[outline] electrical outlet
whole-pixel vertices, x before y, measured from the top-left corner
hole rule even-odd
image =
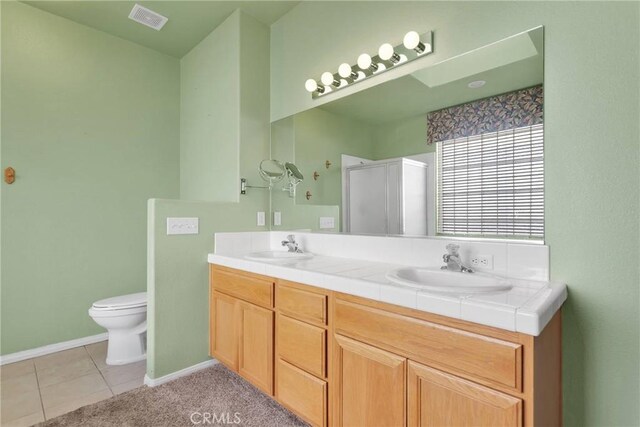
[[[275,211],[273,214],[273,225],[276,226],[281,226],[282,222],[281,212],[279,211]]]
[[[472,267],[480,268],[485,269],[493,269],[493,255],[475,255],[471,257],[470,263]]]
[[[335,221],[333,217],[320,217],[319,222],[319,228],[322,229],[331,229],[335,228]]]
[[[257,226],[265,226],[265,213],[264,211],[261,211],[257,212]]]

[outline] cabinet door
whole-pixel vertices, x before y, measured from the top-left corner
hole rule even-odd
[[[274,312],[245,302],[239,302],[240,317],[239,322],[240,329],[239,340],[239,353],[238,372],[256,386],[268,394],[273,395],[273,334]]]
[[[238,359],[237,355],[238,343],[237,337],[238,333],[237,322],[238,324],[237,300],[223,294],[214,291],[211,293],[210,314],[210,354],[232,370],[237,371],[238,367]]]
[[[287,407],[313,426],[324,427],[327,423],[327,383],[304,371],[280,359],[278,360],[277,391],[278,400]]]
[[[494,427],[507,426],[516,427],[522,425],[522,400],[477,384],[417,363],[409,360],[408,377],[408,427],[420,426],[424,427],[449,426],[479,426]]]
[[[336,406],[335,411],[335,424],[341,426],[404,426],[406,418],[405,398],[406,376],[406,359],[394,354],[336,334],[335,374],[333,379],[336,383],[337,391],[333,402]]]

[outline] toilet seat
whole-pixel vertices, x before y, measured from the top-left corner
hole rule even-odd
[[[88,311],[89,315],[93,318],[124,317],[128,316],[147,312],[147,305],[138,307],[117,309],[98,309],[91,307]]]
[[[125,310],[139,308],[146,308],[147,304],[147,292],[141,292],[139,293],[131,294],[113,297],[97,301],[91,307],[93,311],[104,311]]]

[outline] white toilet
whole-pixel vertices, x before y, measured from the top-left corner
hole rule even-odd
[[[89,314],[97,324],[108,330],[108,348],[106,361],[107,365],[122,365],[146,359],[146,336],[147,324],[146,320],[147,308],[147,292],[119,296],[96,301],[88,311]]]

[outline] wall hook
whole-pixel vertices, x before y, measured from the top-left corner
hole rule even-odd
[[[329,168],[332,164],[328,159],[327,161],[326,159],[325,164],[326,169],[330,169]]]
[[[7,184],[11,184],[15,182],[15,170],[11,167],[7,167],[4,171],[4,179]]]
[[[309,200],[311,199],[312,195],[310,191],[307,191],[305,195],[306,199]]]
[[[316,170],[313,175],[314,180],[317,180],[320,175]]]

